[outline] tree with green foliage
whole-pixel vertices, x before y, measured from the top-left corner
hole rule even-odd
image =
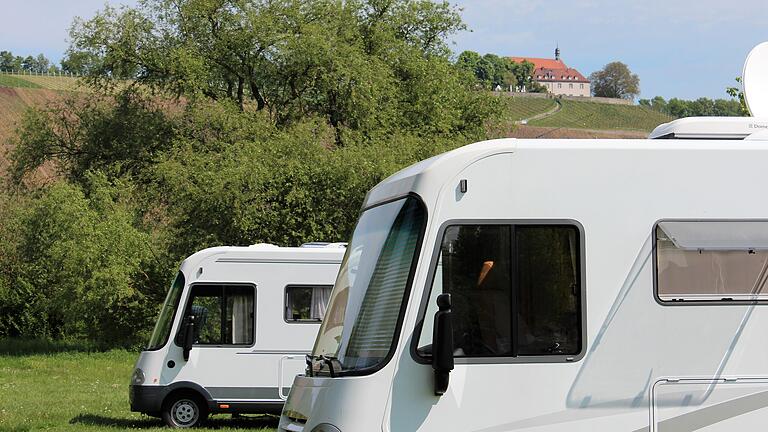
[[[342,2],[327,0],[297,1],[266,1],[144,0],[137,8],[106,9],[90,20],[77,22],[71,31],[72,51],[98,57],[97,67],[88,76],[90,83],[98,87],[114,86],[118,79],[130,79],[137,84],[191,98],[203,96],[216,100],[233,100],[242,110],[250,103],[258,110],[266,110],[276,124],[285,125],[307,116],[321,116],[336,130],[336,144],[343,144],[345,133],[352,131],[366,137],[405,128],[450,133],[482,126],[465,122],[467,111],[477,109],[478,97],[463,85],[451,63],[445,37],[464,28],[457,10],[446,2],[436,3],[424,0],[374,0]]]
[[[130,346],[145,338],[159,298],[147,294],[152,286],[147,271],[153,256],[147,234],[136,228],[129,190],[120,183],[108,183],[104,176],[90,175],[84,188],[63,182],[41,189],[30,198],[24,199],[22,205],[0,207],[6,222],[0,230],[0,262],[4,270],[0,275],[0,337],[79,339],[86,338],[104,347],[119,345]],[[14,196],[6,196],[5,200],[16,200]],[[9,234],[8,229],[14,229],[13,237]]]
[[[666,112],[667,103],[665,99],[661,96],[657,96],[651,99],[642,99],[638,100],[638,104],[655,110],[661,112]]]
[[[736,77],[735,80],[738,84],[737,86],[726,87],[726,93],[733,98],[736,98],[739,102],[741,106],[741,114],[745,116],[749,116],[750,114],[746,102],[743,91],[741,87],[742,77]]]
[[[56,72],[58,71],[58,67],[50,62],[50,60],[41,53],[34,57],[30,55],[26,57],[16,56],[10,51],[0,51],[0,70],[7,71],[22,71],[38,73]]]
[[[49,59],[46,58],[42,53],[34,57],[30,55],[22,59],[20,63],[20,69],[24,71],[36,73],[44,73],[58,70],[55,65],[52,65]]]
[[[524,89],[528,92],[540,92],[545,91],[544,87],[534,81],[532,77],[535,67],[532,63],[525,61],[521,63],[517,63],[508,58],[489,53],[482,56],[473,51],[463,51],[457,58],[455,65],[466,73],[474,77],[479,87],[487,89],[494,89],[498,86],[507,89]]]
[[[61,70],[67,73],[77,75],[87,75],[96,72],[100,67],[100,57],[90,52],[68,50],[61,62]]]
[[[59,172],[72,181],[82,183],[89,171],[99,170],[116,177],[127,175],[137,176],[153,162],[159,151],[169,147],[174,134],[172,122],[162,104],[129,87],[111,99],[93,95],[76,94],[55,102],[43,109],[29,111],[20,124],[12,156],[13,163],[11,168],[12,178],[16,183],[21,183],[26,174],[32,172],[47,162],[54,162]]]
[[[0,70],[7,71],[18,71],[22,69],[23,58],[19,56],[15,56],[9,51],[0,51]]]
[[[661,96],[657,96],[650,100],[646,99],[642,99],[637,102],[641,105],[648,107],[671,116],[680,118],[684,117],[701,116],[743,116],[741,105],[737,100],[718,99],[714,100],[702,97],[695,100],[685,100],[674,98],[667,101]]]
[[[640,89],[639,85],[640,81],[638,75],[631,72],[626,64],[617,61],[606,64],[601,70],[593,72],[590,76],[591,86],[593,95],[597,97],[601,97],[625,99],[633,99],[640,93]]]
[[[334,139],[333,128],[315,119],[303,121],[282,129],[272,125],[267,116],[240,112],[235,106],[218,104],[197,107],[184,116],[184,134],[176,139],[172,150],[163,153],[153,171],[154,198],[173,211],[167,214],[174,232],[172,249],[180,254],[211,245],[264,242],[292,245],[314,240],[344,240],[351,234],[362,200],[369,189],[395,171],[409,164],[464,144],[463,139],[434,137],[426,140],[411,134],[398,133],[378,142],[376,146],[349,146],[329,151]]]
[[[82,58],[91,89],[26,113],[14,139],[11,191],[0,193],[0,290],[0,336],[81,337],[115,346],[133,345],[151,330],[151,320],[181,259],[202,248],[221,244],[242,245],[265,242],[291,246],[308,241],[342,241],[349,236],[367,191],[395,171],[425,158],[489,136],[488,129],[500,114],[500,101],[485,92],[475,91],[474,80],[451,61],[446,36],[463,28],[455,7],[423,0],[279,1],[144,0],[137,8],[106,9],[91,20],[76,22],[66,64],[74,70]],[[41,169],[55,174],[42,183],[35,174]]]

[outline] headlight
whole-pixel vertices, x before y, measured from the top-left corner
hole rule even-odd
[[[324,423],[323,423],[316,426],[312,429],[312,432],[340,432],[340,430],[336,427],[330,424]]]
[[[134,385],[139,385],[143,384],[145,380],[145,376],[143,371],[139,368],[136,368],[133,373],[131,379],[131,384]]]

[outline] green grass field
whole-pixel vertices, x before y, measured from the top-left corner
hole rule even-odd
[[[39,84],[29,81],[25,79],[20,76],[0,74],[0,87],[23,88],[42,88]]]
[[[16,350],[13,344],[0,343],[0,431],[64,430],[69,431],[113,431],[117,429],[166,429],[161,420],[129,412],[127,388],[136,353],[119,350],[98,353],[78,352],[79,347],[62,347],[26,349],[22,347]],[[210,417],[206,427],[214,429],[247,429],[265,432],[274,431],[277,421],[273,416],[250,416],[234,419],[226,414]],[[50,353],[37,353],[46,350]]]
[[[0,87],[21,88],[40,88],[52,90],[78,90],[79,79],[74,77],[59,76],[8,74],[0,74]]]
[[[602,130],[619,130],[650,131],[660,124],[671,121],[672,117],[647,108],[635,105],[616,105],[603,103],[562,100],[563,108],[552,116],[530,122],[532,126],[557,127]]]

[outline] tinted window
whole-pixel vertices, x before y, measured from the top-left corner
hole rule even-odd
[[[451,294],[454,332],[454,353],[456,357],[572,355],[581,351],[581,327],[579,235],[576,227],[564,225],[543,226],[535,225],[460,225],[448,227],[444,234],[424,324],[419,341],[419,350],[424,354],[429,354],[432,334],[431,322],[435,309],[434,305],[437,295],[444,292]]]
[[[285,311],[285,319],[290,322],[307,321],[319,322],[324,318],[331,291],[333,286],[286,286]]]
[[[191,294],[185,317],[188,321],[189,316],[194,316],[195,322],[194,343],[198,345],[240,345],[253,343],[254,315],[254,287],[238,286],[210,285],[194,285],[191,289]]]
[[[575,354],[580,351],[580,311],[577,238],[579,232],[573,227],[518,226],[516,230],[517,272],[517,312],[517,354],[522,355]]]

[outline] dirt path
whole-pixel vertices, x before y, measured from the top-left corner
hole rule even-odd
[[[555,106],[549,110],[543,113],[537,114],[533,116],[526,119],[521,120],[516,123],[520,124],[526,124],[531,121],[543,119],[551,116],[559,112],[562,108],[562,103],[557,99],[555,99]]]

